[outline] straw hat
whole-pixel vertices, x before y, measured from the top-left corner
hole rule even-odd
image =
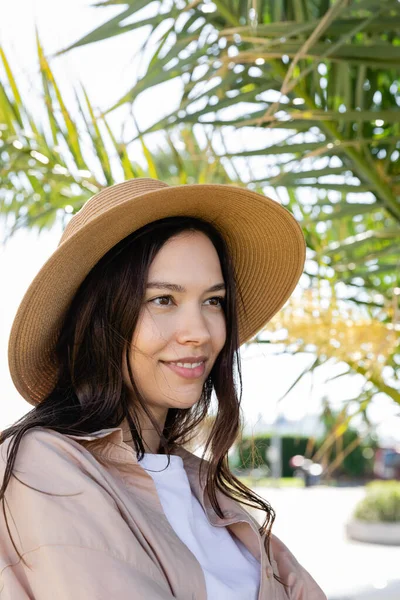
[[[212,223],[222,234],[231,252],[242,299],[238,297],[239,335],[241,344],[253,337],[279,310],[291,295],[302,273],[305,259],[305,241],[300,227],[290,212],[276,202],[258,193],[230,185],[212,184],[201,184],[170,186],[163,182],[148,178],[138,178],[108,187],[89,199],[67,224],[57,248],[38,273],[29,287],[18,309],[11,331],[9,342],[9,367],[14,384],[22,396],[31,404],[37,404],[52,391],[56,382],[57,370],[54,348],[66,312],[77,290],[91,269],[105,253],[126,236],[150,222],[171,216],[193,216]]]

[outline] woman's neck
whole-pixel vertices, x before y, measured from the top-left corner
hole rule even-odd
[[[148,423],[147,426],[142,428],[142,440],[144,447],[146,453],[154,453],[152,454],[162,453],[160,447],[160,437],[157,431]],[[121,425],[123,432],[123,441],[133,449],[135,450],[135,446],[132,437],[128,422],[125,418]]]

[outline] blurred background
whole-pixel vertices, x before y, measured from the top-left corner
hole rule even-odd
[[[230,458],[232,470],[271,503],[277,514],[274,529],[323,588],[330,600],[400,598],[400,106],[400,2],[396,0],[129,0],[87,1],[16,0],[0,6],[0,269],[1,284],[0,373],[2,387],[0,430],[8,426],[32,408],[15,391],[7,367],[8,334],[17,308],[31,280],[56,247],[65,224],[89,197],[106,186],[134,177],[154,177],[175,185],[189,183],[225,183],[244,186],[268,195],[291,210],[302,226],[307,242],[306,268],[293,296],[256,339],[242,348],[243,388],[243,434],[232,449]]]

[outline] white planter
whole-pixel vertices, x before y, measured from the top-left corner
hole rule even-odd
[[[400,522],[391,523],[385,522],[369,522],[357,520],[351,520],[346,525],[346,532],[348,537],[354,540],[371,543],[390,545],[400,545]]]

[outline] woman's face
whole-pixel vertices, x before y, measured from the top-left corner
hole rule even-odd
[[[160,250],[150,266],[144,302],[132,342],[130,362],[135,383],[157,419],[162,423],[165,418],[169,408],[189,408],[199,400],[205,382],[226,339],[225,317],[222,305],[225,294],[225,287],[218,255],[210,239],[204,233],[187,231],[169,239]],[[130,386],[125,369],[125,382]]]

